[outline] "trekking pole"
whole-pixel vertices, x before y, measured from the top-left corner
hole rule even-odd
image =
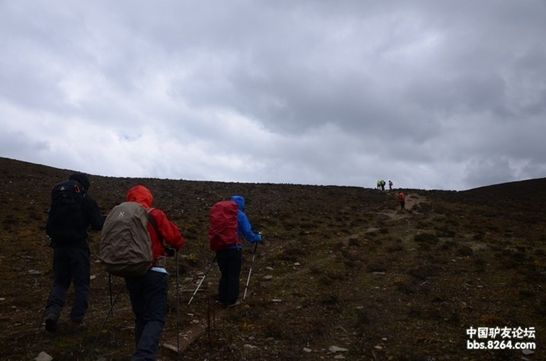
[[[197,293],[202,284],[206,277],[208,273],[212,267],[216,260],[216,256],[215,256],[212,261],[209,265],[198,284],[191,297],[188,302],[188,305],[190,305],[193,299]]]
[[[123,291],[120,289],[116,295],[113,298],[111,292],[110,295],[110,307],[107,313],[105,318],[102,323],[99,329],[101,330],[105,330],[106,329],[106,325],[113,314],[113,310],[116,303],[120,295]],[[97,343],[100,336],[99,332],[90,342],[90,347],[89,347],[91,354],[95,354],[99,351],[96,348]],[[111,287],[111,275],[109,272],[109,279],[110,285]],[[110,293],[112,288],[110,287]]]
[[[180,298],[179,275],[179,253],[177,249],[176,252],[176,316],[177,320],[176,324],[177,342],[177,353],[176,360],[179,361],[180,359]]]
[[[109,272],[108,274],[108,278],[109,290],[109,296],[110,306],[112,310],[112,314],[113,312],[113,303],[112,286],[112,276]]]
[[[251,276],[253,266],[255,259],[256,251],[258,243],[257,241],[254,246],[253,252],[252,255],[252,259],[248,274],[244,292],[243,297],[243,301],[246,297],[248,288]]]

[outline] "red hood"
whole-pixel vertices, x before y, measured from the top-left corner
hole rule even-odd
[[[151,208],[153,201],[153,195],[149,189],[141,185],[136,185],[128,190],[127,195],[127,201],[139,203],[146,208]]]

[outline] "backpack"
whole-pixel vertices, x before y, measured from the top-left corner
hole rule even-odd
[[[230,246],[235,245],[240,243],[237,231],[237,223],[238,205],[233,201],[227,200],[218,202],[211,207],[209,214],[209,226],[208,237],[211,250],[218,251]]]
[[[51,193],[51,206],[48,215],[46,230],[47,234],[58,244],[68,244],[77,242],[87,238],[87,226],[88,224],[84,209],[85,192],[75,180],[68,180],[55,185]]]
[[[153,263],[153,258],[150,235],[147,228],[149,222],[155,227],[154,221],[149,215],[151,209],[147,211],[143,206],[136,202],[123,202],[112,209],[106,218],[102,231],[99,246],[99,258],[104,265],[107,272],[119,276],[126,277],[144,275]]]

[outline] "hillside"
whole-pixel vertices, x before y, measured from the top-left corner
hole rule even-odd
[[[264,232],[265,243],[258,248],[248,299],[238,307],[222,313],[211,329],[190,345],[180,359],[187,360],[429,360],[546,360],[543,348],[546,343],[546,223],[544,219],[546,200],[546,178],[487,187],[461,192],[408,190],[408,211],[399,211],[394,194],[355,187],[254,184],[101,177],[93,175],[90,194],[96,199],[104,213],[123,200],[126,191],[132,184],[143,183],[155,194],[155,206],[162,208],[181,229],[188,243],[180,259],[181,313],[180,322],[183,329],[207,323],[208,300],[216,291],[218,272],[215,266],[206,280],[204,289],[189,307],[186,303],[200,276],[213,257],[206,238],[209,206],[235,193],[247,197],[247,213],[256,230]],[[0,158],[0,225],[0,307],[2,360],[32,360],[43,350],[58,360],[127,360],[133,349],[132,315],[122,279],[115,279],[114,293],[119,295],[112,317],[106,321],[109,304],[107,276],[96,259],[98,234],[91,233],[92,268],[91,297],[86,329],[74,330],[68,323],[66,306],[58,334],[52,336],[44,332],[41,325],[43,309],[52,280],[52,253],[44,232],[51,187],[68,176],[71,171]],[[467,350],[467,328],[472,327],[536,328],[536,340],[537,350],[531,353],[513,350]],[[169,297],[170,311],[162,340],[172,344],[176,334],[176,264],[173,258],[168,265],[171,274]],[[250,249],[245,249],[241,285],[248,271]],[[169,350],[162,348],[160,360],[174,359]],[[334,352],[332,346],[347,349]]]

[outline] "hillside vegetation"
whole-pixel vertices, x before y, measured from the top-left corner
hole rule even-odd
[[[155,206],[163,209],[180,227],[188,243],[179,257],[180,329],[206,324],[213,310],[209,300],[216,292],[218,272],[214,266],[193,303],[187,307],[187,299],[213,257],[206,238],[209,206],[221,199],[237,193],[247,198],[247,213],[256,230],[263,231],[265,242],[259,246],[247,299],[240,306],[226,311],[216,310],[217,321],[182,353],[183,360],[471,360],[545,360],[546,330],[546,178],[456,192],[407,190],[409,210],[400,211],[394,193],[354,187],[254,184],[102,177],[92,175],[90,192],[105,214],[123,200],[127,189],[138,182],[149,187],[155,195]],[[0,158],[0,275],[1,360],[33,360],[42,350],[57,360],[127,360],[133,349],[133,317],[122,279],[114,278],[113,294],[118,297],[111,317],[107,318],[109,308],[108,277],[96,258],[99,234],[91,232],[92,272],[90,307],[84,329],[75,329],[68,323],[66,306],[56,335],[46,334],[41,324],[43,309],[52,281],[52,252],[44,230],[52,185],[67,178],[71,171]],[[468,327],[535,327],[537,349],[532,353],[515,350],[467,350]],[[172,258],[167,266],[171,275],[169,296],[170,310],[162,341],[176,346],[176,261]],[[250,248],[243,250],[242,290],[250,261]],[[163,347],[160,360],[174,360],[172,352]]]

